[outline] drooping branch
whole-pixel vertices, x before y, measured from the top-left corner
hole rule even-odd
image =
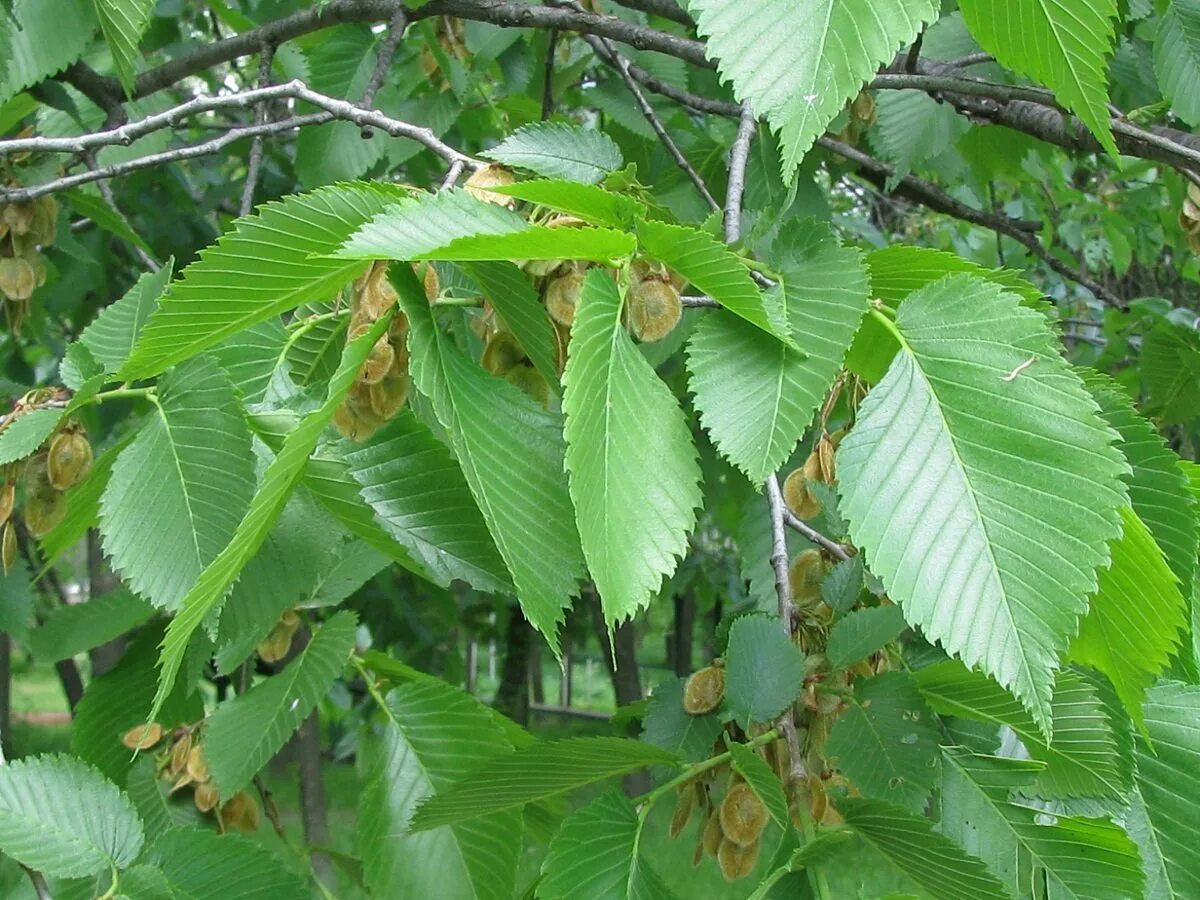
[[[690,15],[674,0],[613,0],[616,4],[623,7],[640,11],[665,18],[686,26],[691,26],[693,21]]]

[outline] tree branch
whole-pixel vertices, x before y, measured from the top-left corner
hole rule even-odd
[[[284,133],[302,127],[337,120],[351,121],[362,127],[371,126],[394,137],[402,137],[417,141],[451,163],[475,169],[484,164],[443,142],[431,131],[311,90],[300,81],[293,81],[286,84],[245,91],[234,95],[196,99],[164,112],[122,127],[72,138],[31,138],[0,142],[0,155],[26,151],[86,152],[96,147],[129,143],[135,138],[176,124],[185,116],[221,108],[243,108],[260,101],[281,98],[302,100],[320,108],[322,112],[296,116],[281,120],[235,128],[210,141],[166,151],[58,179],[41,185],[0,190],[0,201],[26,200],[81,184],[122,175],[145,168],[212,154],[241,139]]]
[[[674,0],[613,0],[617,5],[665,18],[686,26],[691,27],[694,23],[690,15]]]
[[[729,177],[724,215],[724,234],[726,243],[735,244],[740,240],[742,203],[750,146],[757,129],[757,121],[748,103],[743,106],[737,134],[730,154]]]
[[[253,138],[248,160],[247,172],[239,208],[239,215],[245,217],[251,212],[260,172],[263,155],[263,135],[259,134]],[[271,67],[274,55],[274,47],[270,44],[264,44],[261,50],[258,83],[259,89],[269,86]],[[258,125],[265,125],[268,118],[268,103],[260,99],[255,105],[255,119]]]

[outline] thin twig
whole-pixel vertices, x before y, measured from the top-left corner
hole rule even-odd
[[[729,175],[724,214],[724,233],[726,243],[735,244],[741,239],[741,211],[750,146],[756,132],[757,120],[748,102],[743,107],[738,130],[730,155]]]
[[[464,163],[460,160],[456,160],[451,165],[444,179],[438,190],[447,190],[453,187],[461,176],[464,169]]]
[[[114,193],[110,185],[105,181],[100,181],[98,187],[101,197],[114,213],[130,230],[134,231],[133,224],[117,204]],[[157,272],[161,268],[159,263],[140,246],[134,243],[133,251],[139,260],[152,272]],[[95,171],[98,166],[94,154],[89,151],[83,155],[85,163],[90,170]]]
[[[391,67],[398,46],[408,25],[407,10],[399,10],[392,17],[384,40],[380,45],[376,67],[369,79],[362,95],[359,106],[365,109],[371,108],[377,93],[382,86]],[[368,128],[363,128],[361,134],[362,139],[370,139],[374,133]]]
[[[238,214],[243,217],[249,215],[253,207],[254,196],[260,174],[264,149],[264,137],[260,134],[253,138],[248,158],[247,172]],[[269,85],[271,69],[274,55],[274,47],[270,44],[264,44],[260,54],[260,62],[257,87],[261,89]],[[268,103],[264,100],[259,100],[255,106],[255,120],[258,125],[266,124],[268,116]]]
[[[853,555],[848,548],[834,541],[810,526],[785,507],[783,511],[784,524],[796,531],[811,542],[819,546],[839,560],[847,560]]]

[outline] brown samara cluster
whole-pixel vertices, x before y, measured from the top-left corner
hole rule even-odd
[[[9,327],[15,332],[27,317],[33,292],[45,283],[47,270],[39,248],[51,244],[56,233],[59,206],[51,195],[45,195],[34,200],[13,202],[0,206],[0,293]]]
[[[6,574],[16,560],[18,546],[14,515],[18,507],[18,484],[23,490],[23,503],[20,507],[26,529],[33,538],[42,538],[59,525],[67,514],[69,502],[68,492],[83,480],[91,469],[93,454],[84,426],[74,416],[68,416],[31,456],[0,468],[4,480],[0,488],[0,526],[4,527],[0,541],[0,553]],[[18,402],[4,424],[7,429],[22,415],[48,402],[61,402],[60,392],[53,389],[41,389],[27,395]]]

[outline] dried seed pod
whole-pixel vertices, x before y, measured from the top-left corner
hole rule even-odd
[[[0,259],[0,292],[11,300],[25,300],[30,298],[37,285],[37,273],[31,264],[22,257],[9,257]]]
[[[532,365],[520,364],[509,370],[504,376],[505,380],[543,405],[548,405],[550,398],[550,389],[546,380]]]
[[[669,827],[670,838],[676,838],[686,827],[691,817],[695,803],[695,792],[691,784],[686,784],[679,788],[677,805]]]
[[[573,323],[577,304],[581,294],[585,276],[582,271],[572,270],[551,280],[547,285],[544,298],[547,311],[556,322],[568,327]]]
[[[199,744],[195,744],[189,749],[185,765],[186,774],[195,782],[203,782],[209,780],[209,771],[203,755],[203,747]]]
[[[799,604],[807,606],[815,603],[821,599],[821,586],[826,573],[826,563],[820,551],[815,549],[807,549],[796,555],[790,565],[789,574],[792,597]]]
[[[190,731],[184,734],[176,741],[172,747],[168,765],[168,773],[173,776],[177,775],[185,770],[187,762],[193,743],[192,735]]]
[[[749,875],[754,869],[757,863],[760,850],[760,842],[756,840],[751,845],[740,845],[727,838],[720,845],[717,855],[719,865],[723,875],[727,881],[733,882]]]
[[[715,809],[710,814],[701,835],[701,843],[704,853],[709,856],[716,856],[724,837],[720,823],[719,811]]]
[[[0,215],[9,226],[12,233],[16,235],[24,235],[28,233],[32,225],[34,214],[34,204],[30,201],[19,201],[5,205]]]
[[[515,198],[493,192],[490,188],[507,186],[515,183],[516,179],[512,171],[502,166],[490,164],[475,171],[467,180],[464,185],[467,192],[479,200],[511,208],[515,205]]]
[[[385,334],[375,344],[372,348],[360,371],[360,379],[368,385],[376,384],[390,373],[395,359],[395,352],[388,338]]]
[[[13,523],[9,521],[4,524],[2,538],[0,538],[0,555],[5,575],[9,573],[16,561],[18,548],[16,533]]]
[[[818,460],[819,474],[820,480],[827,484],[835,484],[836,477],[835,449],[833,443],[828,435],[823,434],[818,442],[815,454]]]
[[[433,263],[426,261],[411,264],[413,271],[421,280],[428,302],[432,305],[440,295],[440,280]]]
[[[409,322],[406,316],[402,312],[397,312],[389,324],[388,337],[392,342],[394,350],[399,353],[406,348],[406,343],[409,330]]]
[[[487,339],[480,361],[483,368],[492,374],[502,377],[508,373],[511,369],[522,362],[526,355],[524,350],[514,336],[509,331],[496,331]]]
[[[51,443],[47,459],[47,471],[49,482],[57,491],[64,491],[81,482],[90,470],[93,458],[91,446],[86,436],[78,430],[71,429],[62,431],[54,437]]]
[[[277,625],[258,645],[256,649],[257,654],[265,663],[274,663],[284,659],[291,647],[293,638],[292,634],[279,630]]]
[[[370,400],[371,410],[380,417],[386,420],[394,418],[406,404],[409,395],[411,382],[407,373],[398,375],[391,375],[370,388]]]
[[[719,817],[722,831],[726,839],[744,847],[757,842],[767,824],[768,814],[763,803],[748,784],[743,782],[731,786],[719,808]]]
[[[679,293],[670,283],[654,280],[648,280],[632,285],[627,302],[629,321],[635,335],[643,342],[652,343],[665,338],[678,324],[682,316],[682,304]]]
[[[60,524],[67,514],[68,502],[65,494],[52,488],[47,484],[46,489],[27,493],[24,510],[24,519],[29,532],[33,537],[41,539]]]
[[[334,412],[332,418],[332,423],[336,429],[343,437],[356,442],[363,442],[370,438],[378,429],[378,425],[367,421],[359,415],[357,411],[347,402],[338,407]]]
[[[137,726],[129,730],[122,736],[121,741],[127,748],[138,751],[148,749],[157,744],[163,738],[163,729],[160,724],[152,722]]]
[[[44,245],[52,243],[57,229],[58,204],[52,195],[47,194],[33,200],[33,212],[30,225],[30,234],[37,244]]]
[[[545,259],[543,260],[526,260],[521,263],[521,268],[529,275],[534,278],[542,278],[553,274],[567,262],[561,259]]]
[[[801,467],[791,472],[785,480],[782,491],[785,502],[789,509],[800,519],[811,519],[818,515],[822,509],[821,501],[813,494],[809,487],[809,480],[805,474],[805,468]]]
[[[13,510],[15,503],[15,482],[11,481],[6,481],[0,491],[0,526],[7,524]]]
[[[257,804],[245,791],[236,794],[220,808],[219,817],[223,828],[236,828],[244,832],[250,833],[257,829],[259,822],[259,812]]]
[[[218,791],[211,781],[196,785],[193,796],[194,804],[199,811],[203,813],[209,812],[216,808],[220,801],[220,796]]]
[[[691,715],[702,715],[713,711],[719,706],[723,698],[725,679],[723,667],[710,666],[694,672],[688,679],[685,686],[683,704],[684,710]]]

